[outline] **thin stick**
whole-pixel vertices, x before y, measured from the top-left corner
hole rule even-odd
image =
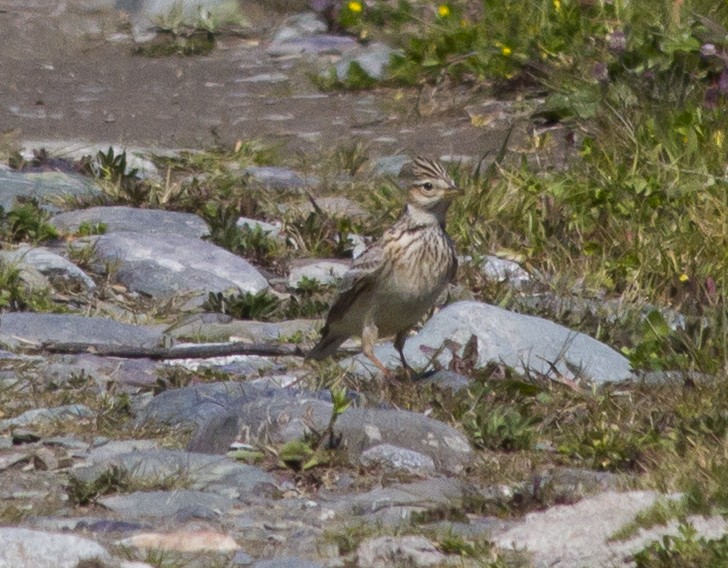
[[[286,356],[301,357],[305,355],[300,346],[293,344],[261,344],[233,343],[206,345],[195,345],[166,348],[162,347],[140,347],[121,345],[105,345],[69,342],[47,342],[33,350],[52,353],[75,354],[87,353],[102,356],[126,358],[147,358],[156,360],[171,359],[188,359],[217,357],[233,355]]]

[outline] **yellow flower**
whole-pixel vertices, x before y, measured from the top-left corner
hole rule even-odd
[[[722,148],[724,140],[724,134],[722,130],[718,130],[714,132],[713,136],[713,140],[715,144],[718,148]]]
[[[556,12],[559,13],[561,10],[561,4],[560,0],[553,0],[553,5]]]
[[[689,280],[689,276],[685,273],[681,273],[679,277],[679,281],[685,283],[683,282],[687,282]]]
[[[511,48],[507,46],[503,46],[501,50],[502,55],[507,57],[511,55],[513,53],[512,52]]]
[[[358,1],[349,1],[347,5],[348,9],[352,12],[356,13],[360,13],[362,11],[363,7],[362,8],[362,3]]]
[[[437,9],[438,16],[442,18],[447,18],[450,14],[450,9],[448,5],[444,4],[440,4]]]

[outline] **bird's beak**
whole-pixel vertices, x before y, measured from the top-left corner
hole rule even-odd
[[[455,186],[450,186],[446,191],[446,195],[453,198],[463,194],[464,190],[460,188]]]

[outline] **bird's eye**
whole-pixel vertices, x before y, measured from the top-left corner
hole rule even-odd
[[[422,184],[422,187],[426,190],[432,190],[434,186],[433,185],[431,182],[426,182]]]

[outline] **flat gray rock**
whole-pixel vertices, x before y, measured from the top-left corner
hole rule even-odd
[[[0,344],[12,348],[33,344],[38,345],[47,342],[75,342],[96,345],[123,345],[139,347],[157,345],[162,339],[161,332],[143,327],[130,325],[99,317],[87,317],[70,314],[56,314],[21,312],[4,313],[0,318]]]
[[[262,274],[244,259],[210,242],[174,234],[141,234],[130,232],[117,232],[99,236],[96,242],[96,254],[98,259],[116,263],[115,272],[116,279],[132,291],[141,293],[154,298],[166,298],[185,293],[194,293],[199,301],[203,301],[209,292],[224,292],[234,289],[244,292],[256,293],[268,288],[268,282]]]
[[[516,288],[521,288],[531,283],[531,275],[516,262],[491,255],[487,255],[481,266],[481,271],[485,277],[491,280],[499,282],[507,282],[512,286]]]
[[[103,194],[91,179],[79,175],[54,171],[50,172],[36,172],[26,173],[0,168],[0,206],[7,211],[13,208],[18,198],[36,198],[40,204],[50,209],[55,209],[54,200],[70,197],[82,198],[87,197],[97,197]]]
[[[456,393],[466,389],[470,386],[471,382],[468,377],[452,371],[442,369],[429,376],[421,380],[420,383],[424,385],[432,385],[441,390],[449,390]]]
[[[227,382],[222,382],[201,384],[165,391],[153,398],[151,402],[137,413],[137,424],[141,425],[148,422],[170,425],[201,425],[222,413],[227,413],[233,403],[237,401],[250,401],[268,393],[264,387],[246,382]]]
[[[259,228],[263,233],[273,238],[278,238],[282,237],[282,226],[281,222],[271,223],[245,217],[240,217],[236,223],[237,226],[241,228],[246,228],[250,230],[255,230]]]
[[[114,382],[115,386],[127,390],[133,390],[142,387],[148,388],[154,386],[159,378],[159,371],[166,368],[163,362],[143,358],[137,359],[123,359],[103,357],[85,353],[70,355],[57,355],[46,357],[36,365],[38,374],[43,376],[46,381],[52,381],[57,384],[64,384],[70,380],[84,375],[92,379],[99,387],[106,388],[108,384]]]
[[[118,455],[149,450],[159,449],[159,444],[157,440],[139,439],[131,440],[113,440],[93,447],[89,452],[89,457],[92,461],[100,463],[113,458]]]
[[[335,506],[336,508],[358,515],[376,515],[388,510],[394,512],[395,519],[401,511],[443,509],[450,507],[462,507],[466,492],[465,484],[454,478],[441,477],[428,479],[412,483],[403,483],[375,489],[364,493],[349,495]]]
[[[179,156],[178,152],[170,149],[143,147],[132,147],[119,145],[111,143],[98,143],[77,139],[24,139],[22,143],[24,147],[20,154],[27,161],[34,159],[34,149],[43,148],[51,156],[57,156],[70,161],[78,161],[87,156],[95,157],[99,152],[107,153],[110,147],[116,157],[126,152],[126,159],[127,169],[137,169],[137,175],[144,179],[153,179],[161,182],[162,178],[155,164],[147,156]],[[109,9],[114,9],[114,4],[125,0],[95,0],[84,4],[92,10],[90,3],[107,3]]]
[[[28,265],[47,277],[61,279],[79,283],[86,289],[92,289],[96,287],[95,282],[81,269],[67,259],[43,247],[33,248],[26,245],[21,245],[17,249],[0,251],[0,261],[21,266]]]
[[[59,534],[22,528],[8,527],[0,527],[0,567],[5,568],[75,568],[82,560],[98,559],[104,562],[111,562],[112,558],[102,546],[88,539],[69,534]]]
[[[132,482],[149,484],[159,480],[179,478],[188,489],[210,492],[227,496],[235,499],[243,495],[252,495],[257,493],[261,487],[275,487],[275,479],[259,468],[221,456],[204,454],[180,450],[149,449],[107,456],[94,461],[91,465],[73,469],[69,475],[85,483],[91,483],[113,467],[122,469],[128,474]]]
[[[434,462],[431,457],[424,454],[389,444],[379,444],[364,451],[361,455],[359,461],[362,466],[380,468],[386,471],[416,475],[424,477],[435,474],[436,470]]]
[[[279,43],[291,40],[314,36],[323,33],[327,32],[327,25],[314,13],[308,12],[306,13],[298,14],[288,17],[276,32],[272,40],[273,43]]]
[[[207,518],[211,516],[216,516],[229,510],[234,503],[225,497],[208,492],[179,489],[171,491],[158,491],[136,492],[105,497],[98,500],[99,504],[127,519],[135,519],[140,517],[159,518],[167,518],[176,516],[182,513],[186,515]]]
[[[268,560],[259,560],[252,565],[252,568],[323,568],[324,564],[314,561],[297,557],[284,557]]]
[[[262,322],[250,320],[238,320],[224,314],[215,313],[193,314],[181,322],[176,324],[169,329],[169,335],[176,338],[193,338],[197,342],[231,341],[234,337],[236,341],[248,341],[252,343],[260,343],[271,342],[288,339],[298,334],[313,334],[320,325],[318,321],[301,319],[278,322]]]
[[[542,318],[520,314],[479,302],[465,301],[448,305],[429,320],[418,334],[408,339],[404,350],[407,360],[413,367],[424,368],[435,351],[440,350],[445,340],[452,340],[464,346],[474,334],[478,340],[478,365],[484,366],[491,362],[503,363],[521,372],[528,369],[547,376],[553,374],[552,365],[567,379],[582,377],[600,383],[626,380],[633,377],[628,360],[610,347],[582,333],[574,331]],[[376,374],[376,368],[362,354],[342,361],[343,366],[362,376]],[[390,368],[395,368],[402,364],[391,342],[377,346],[375,355]],[[445,348],[437,358],[446,367],[452,354]]]
[[[196,27],[200,27],[202,18],[220,23],[240,23],[244,21],[239,4],[233,0],[116,0],[114,8],[126,11],[130,14],[133,25],[133,30],[137,39],[146,39],[145,32],[156,29],[159,21],[174,21],[175,25]]]
[[[667,497],[648,491],[634,491],[619,493],[609,491],[582,500],[575,504],[554,506],[546,510],[529,514],[514,526],[490,538],[499,547],[505,549],[525,549],[532,553],[535,567],[580,568],[586,566],[597,568],[604,568],[624,565],[624,559],[666,534],[677,534],[677,519],[666,526],[657,526],[647,530],[641,529],[634,538],[624,541],[609,541],[610,536],[632,521],[638,513],[650,507],[658,499]],[[721,517],[703,517],[695,516],[688,519],[698,531],[698,535],[710,539],[719,537],[726,532],[727,522]]]
[[[335,433],[341,437],[341,447],[347,451],[352,461],[357,461],[363,452],[372,447],[383,443],[393,445],[429,456],[440,471],[456,473],[462,471],[471,458],[471,448],[466,438],[452,427],[420,414],[402,410],[349,408],[336,420]],[[323,432],[331,416],[332,403],[308,398],[289,399],[283,398],[265,398],[241,405],[237,412],[241,426],[241,437],[253,443],[283,443],[304,438],[312,428]]]
[[[309,185],[315,185],[319,179],[313,176],[306,177],[286,167],[270,166],[250,166],[244,170],[244,174],[249,181],[255,184],[271,190],[292,191],[298,191]]]
[[[383,79],[390,62],[394,50],[385,44],[378,42],[374,42],[359,50],[345,52],[336,66],[336,73],[339,80],[345,80],[347,77],[352,64],[355,63],[370,77],[377,80]]]
[[[349,50],[357,49],[359,46],[358,42],[352,37],[323,34],[313,36],[300,38],[293,38],[282,41],[273,41],[266,50],[267,54],[274,57],[305,55],[336,54],[341,54]]]
[[[187,213],[154,209],[142,209],[124,206],[100,206],[60,213],[51,218],[50,223],[60,230],[67,233],[76,233],[83,222],[92,224],[101,223],[106,224],[106,233],[122,231],[145,234],[154,233],[181,235],[192,238],[201,238],[209,235],[209,228],[203,219],[191,213]]]
[[[327,196],[323,197],[317,197],[315,200],[317,206],[323,211],[332,217],[343,218],[368,218],[370,215],[360,204],[355,201],[344,196]],[[300,215],[308,215],[316,210],[310,201],[308,200],[291,205],[291,210]]]
[[[405,165],[411,162],[411,158],[405,155],[395,155],[391,156],[384,156],[373,160],[370,166],[370,171],[372,175],[381,176],[391,176],[395,177],[399,175]]]
[[[349,262],[325,260],[314,260],[308,262],[296,264],[291,267],[288,280],[288,287],[294,289],[298,287],[304,279],[312,280],[324,285],[329,284],[333,284],[339,281],[349,269]]]
[[[74,419],[76,420],[93,418],[95,414],[90,408],[82,404],[72,404],[50,408],[42,408],[29,410],[16,417],[2,420],[0,420],[0,430],[4,430],[10,428],[33,426],[58,421]]]

